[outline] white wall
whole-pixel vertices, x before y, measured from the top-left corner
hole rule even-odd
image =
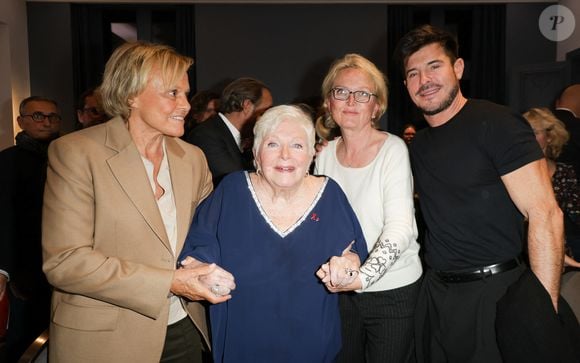
[[[19,102],[30,94],[28,46],[26,4],[24,0],[1,0],[0,5],[0,150],[13,145],[15,130],[17,131],[16,118]]]
[[[575,19],[575,29],[572,35],[567,39],[563,41],[558,43],[557,50],[557,61],[564,61],[567,53],[573,50],[580,48],[580,1],[576,0],[560,0],[559,3],[567,7],[571,10],[574,15]]]

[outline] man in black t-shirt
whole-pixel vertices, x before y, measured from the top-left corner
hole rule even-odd
[[[422,112],[430,127],[418,132],[410,148],[411,157],[417,192],[427,228],[425,239],[425,259],[428,267],[417,306],[417,357],[419,362],[500,362],[507,359],[496,342],[496,307],[510,286],[523,276],[527,268],[520,258],[524,233],[524,220],[529,220],[528,239],[529,260],[532,270],[539,280],[538,286],[546,295],[549,315],[559,308],[559,285],[563,254],[563,236],[562,215],[554,198],[545,160],[531,129],[522,118],[504,107],[486,101],[465,99],[459,86],[465,64],[458,56],[456,38],[448,32],[426,25],[413,30],[401,39],[396,51],[403,69],[405,84],[412,100]],[[526,301],[517,301],[524,308]]]

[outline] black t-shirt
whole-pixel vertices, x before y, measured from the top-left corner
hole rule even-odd
[[[528,123],[521,117],[505,107],[482,100],[469,100],[457,115],[443,125],[419,131],[410,147],[412,164],[419,200],[427,227],[425,259],[432,268],[440,270],[451,270],[492,264],[512,259],[521,253],[522,247],[524,218],[513,203],[500,177],[533,161],[543,158],[543,154]]]

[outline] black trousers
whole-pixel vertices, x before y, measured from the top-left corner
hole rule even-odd
[[[434,363],[444,362],[455,363],[501,363],[502,359],[496,340],[495,323],[497,302],[506,292],[509,286],[515,282],[526,268],[523,264],[514,269],[479,280],[470,282],[448,283],[441,280],[431,269],[426,271],[417,304],[415,323],[415,333],[417,358],[417,362]]]
[[[498,303],[497,310],[496,328],[498,341],[504,363],[517,363],[521,362],[532,363],[556,362],[565,363],[580,363],[580,327],[576,317],[564,298],[560,297],[558,304],[558,312],[555,311],[550,296],[536,276],[528,269],[516,283],[512,285]]]
[[[339,355],[339,362],[350,363],[365,362],[369,363],[382,362],[391,362],[402,363],[414,361],[413,348],[413,316],[420,285],[420,278],[418,281],[400,288],[377,292],[372,292],[341,294],[339,299],[340,304],[342,327],[342,349]]]
[[[185,318],[175,323],[168,326],[164,347],[160,362],[165,363],[202,363],[202,337],[189,317],[185,317]]]

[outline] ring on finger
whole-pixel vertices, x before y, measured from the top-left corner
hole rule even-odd
[[[221,296],[222,294],[220,292],[220,285],[216,284],[210,288],[210,289],[213,294],[217,296]]]
[[[355,276],[358,274],[358,271],[350,268],[345,268],[345,274],[350,277],[354,277]]]

